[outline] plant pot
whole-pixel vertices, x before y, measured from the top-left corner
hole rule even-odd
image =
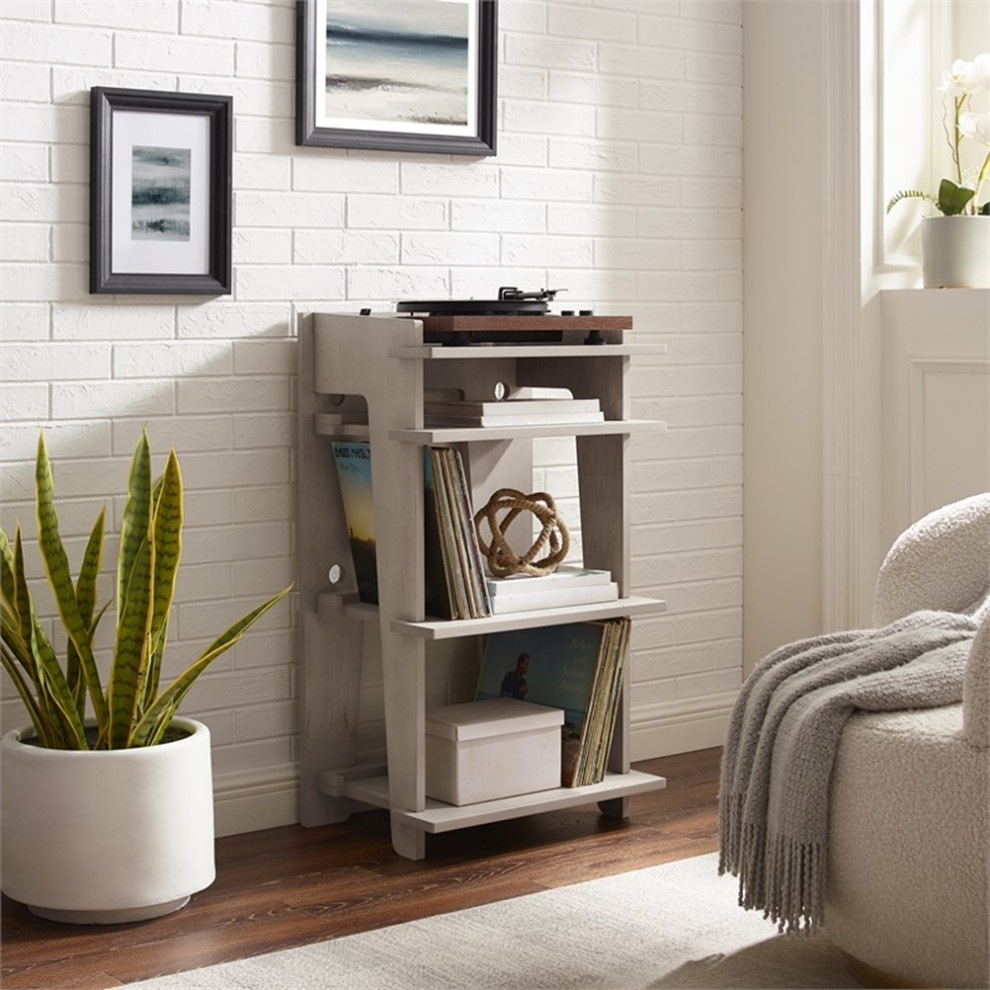
[[[13,730],[2,736],[2,755],[2,891],[27,906],[35,914],[51,920],[84,924],[111,924],[151,919],[179,909],[215,879],[213,797],[209,728],[197,721],[175,718],[172,726],[189,731],[185,738],[151,747],[109,751],[69,751],[46,749],[20,741],[33,735],[33,730]]]
[[[979,288],[990,287],[990,217],[966,215],[929,217],[922,220],[923,280],[925,288]]]

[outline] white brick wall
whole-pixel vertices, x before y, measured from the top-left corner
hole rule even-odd
[[[400,298],[490,294],[501,285],[568,287],[567,305],[636,316],[637,336],[668,343],[668,358],[642,360],[633,372],[635,414],[669,419],[667,437],[634,439],[634,590],[668,598],[670,612],[637,624],[633,645],[633,737],[635,758],[718,744],[728,702],[741,674],[741,0],[501,0],[499,155],[481,160],[295,147],[293,141],[294,13],[290,0],[7,0],[0,9],[0,261],[1,524],[10,530],[17,516],[33,534],[31,464],[38,428],[47,430],[66,536],[77,546],[106,496],[115,533],[132,443],[147,422],[159,465],[169,444],[177,446],[187,488],[187,536],[168,665],[174,672],[231,619],[293,577],[294,556],[294,320],[298,311],[391,304]],[[89,87],[96,85],[229,94],[235,98],[234,292],[218,299],[88,295]],[[292,821],[297,692],[293,609],[282,607],[201,679],[185,710],[211,725],[224,832]],[[369,645],[361,746],[381,745],[375,645]],[[567,444],[547,444],[539,482],[563,492],[574,483]],[[6,726],[23,720],[7,684],[0,713]]]

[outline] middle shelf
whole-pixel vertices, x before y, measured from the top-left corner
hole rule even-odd
[[[433,427],[396,429],[388,432],[389,439],[406,443],[433,445],[443,445],[456,443],[571,436],[622,435],[666,432],[666,422],[651,420],[607,420],[602,422],[499,426],[475,427]],[[330,438],[352,440],[368,440],[370,435],[367,423],[336,423],[331,416],[317,414],[314,423],[315,434]]]
[[[636,596],[629,597],[594,604],[543,609],[537,612],[512,612],[474,619],[429,619],[422,621],[391,620],[390,627],[394,632],[434,641],[447,640],[514,629],[538,627],[665,611],[665,600]],[[316,596],[318,611],[340,609],[347,618],[366,621],[377,621],[379,617],[377,606],[353,600],[353,595],[324,590]]]

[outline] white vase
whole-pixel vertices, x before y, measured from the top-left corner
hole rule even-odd
[[[922,220],[923,280],[925,288],[977,288],[990,287],[990,217],[979,215],[927,217]]]
[[[150,747],[108,751],[68,751],[43,748],[20,741],[33,735],[32,730],[11,730],[2,738],[2,866],[0,872],[3,892],[41,917],[69,923],[108,924],[143,920],[176,911],[215,880],[213,796],[209,729],[204,724],[179,717],[172,724],[191,733],[182,739]]]

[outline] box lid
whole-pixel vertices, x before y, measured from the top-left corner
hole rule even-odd
[[[476,739],[562,725],[565,716],[562,709],[540,705],[509,698],[499,698],[434,708],[426,711],[426,734],[444,739],[461,740]]]

